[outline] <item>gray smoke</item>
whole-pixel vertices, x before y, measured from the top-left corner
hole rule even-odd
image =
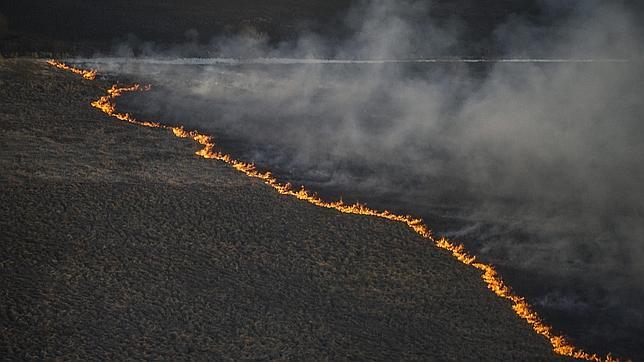
[[[263,64],[232,64],[183,66],[130,62],[100,65],[99,70],[118,71],[149,80],[162,91],[147,96],[142,109],[147,113],[209,131],[253,145],[243,154],[258,163],[296,177],[310,186],[397,198],[401,205],[414,204],[427,210],[429,226],[433,214],[465,221],[440,228],[445,235],[471,241],[475,249],[497,262],[520,269],[601,283],[610,292],[644,293],[644,101],[644,41],[640,19],[624,3],[595,1],[542,1],[542,13],[553,19],[553,24],[513,15],[496,30],[491,41],[503,52],[501,57],[591,60],[624,60],[619,62],[563,63],[416,64],[410,63],[337,64],[280,64],[284,58],[314,58],[392,60],[459,54],[459,40],[465,30],[457,18],[435,22],[421,16],[432,6],[415,2],[374,1],[351,10],[346,22],[355,35],[337,44],[313,34],[303,35],[297,41],[275,45],[254,33],[211,41],[212,53],[222,58],[264,59]],[[541,302],[579,308],[580,302],[569,296],[557,297],[553,294],[542,297]],[[643,310],[633,309],[629,316],[635,325],[644,326]],[[151,44],[141,54],[146,57],[160,57]],[[123,45],[117,55],[129,55],[132,50]]]

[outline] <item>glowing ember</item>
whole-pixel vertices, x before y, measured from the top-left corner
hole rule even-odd
[[[532,327],[534,331],[548,339],[555,353],[565,356],[592,361],[619,361],[610,354],[603,358],[594,354],[590,354],[574,346],[565,337],[554,333],[551,326],[546,325],[525,299],[513,293],[510,287],[505,284],[500,276],[492,265],[475,261],[475,257],[467,253],[463,245],[454,243],[444,238],[437,239],[432,235],[430,230],[421,220],[408,215],[399,215],[386,211],[378,211],[358,203],[350,205],[346,204],[341,200],[334,202],[325,201],[303,187],[298,190],[294,190],[290,183],[281,183],[269,172],[262,172],[256,169],[255,165],[234,159],[230,155],[215,151],[215,145],[212,137],[193,130],[188,132],[182,126],[167,126],[157,122],[141,121],[137,120],[128,113],[120,113],[116,111],[114,100],[126,92],[150,90],[150,86],[142,87],[137,84],[127,87],[118,87],[114,85],[108,90],[106,94],[90,104],[112,117],[137,125],[170,130],[176,137],[193,139],[204,147],[194,154],[204,158],[220,160],[228,164],[250,177],[259,179],[276,190],[281,194],[295,197],[321,207],[334,209],[343,213],[365,215],[377,217],[404,223],[422,237],[434,243],[437,247],[450,251],[455,258],[464,264],[471,266],[482,271],[481,278],[496,295],[512,302],[512,307],[515,313]],[[88,79],[94,79],[97,72],[77,69],[56,61],[47,61],[53,66],[79,74]]]

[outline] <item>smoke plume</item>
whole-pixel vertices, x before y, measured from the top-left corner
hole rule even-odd
[[[640,330],[644,324],[644,310],[632,299],[644,295],[644,133],[644,75],[642,26],[629,3],[593,1],[541,1],[539,16],[511,15],[485,40],[501,52],[497,59],[520,58],[523,62],[460,63],[468,30],[459,18],[436,20],[422,15],[431,13],[431,3],[374,1],[353,8],[345,19],[352,36],[339,42],[326,40],[321,34],[304,34],[295,41],[274,44],[252,31],[233,37],[212,39],[208,49],[219,57],[197,66],[178,58],[191,54],[191,43],[163,53],[151,43],[135,49],[125,43],[116,50],[121,62],[100,62],[99,70],[131,74],[149,81],[160,90],[130,101],[139,112],[208,131],[235,146],[244,158],[318,190],[361,197],[383,205],[421,214],[437,232],[461,240],[480,255],[508,268],[542,276],[563,289],[555,292],[548,286],[534,293],[536,304],[579,312],[589,308],[620,309],[620,322]],[[577,283],[600,290],[585,296],[566,289]],[[354,60],[359,63],[320,61],[316,59]],[[406,62],[415,59],[436,59],[443,62]],[[532,58],[559,62],[526,61]]]

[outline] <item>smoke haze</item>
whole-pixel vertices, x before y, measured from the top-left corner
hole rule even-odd
[[[346,59],[393,60],[466,55],[460,42],[468,28],[458,19],[430,19],[422,16],[432,9],[429,3],[374,1],[352,8],[344,22],[354,35],[340,42],[327,40],[319,34],[304,34],[295,41],[273,44],[251,29],[239,36],[213,39],[209,49],[220,58],[263,59],[263,64],[176,65],[140,63],[135,59],[118,63],[96,63],[100,71],[125,74],[151,82],[158,90],[126,100],[129,107],[149,117],[206,130],[243,158],[326,195],[344,195],[377,206],[406,211],[422,216],[436,232],[462,241],[476,254],[499,265],[512,286],[529,297],[549,317],[562,319],[566,332],[587,345],[644,356],[636,338],[644,332],[644,308],[638,303],[644,295],[644,135],[644,55],[641,19],[629,3],[593,1],[541,1],[539,17],[510,16],[486,41],[508,58],[621,60],[589,63],[463,63],[281,64],[279,59]],[[193,55],[194,43],[189,42],[172,50],[160,51],[153,43],[119,44],[113,55],[123,57],[164,58]]]

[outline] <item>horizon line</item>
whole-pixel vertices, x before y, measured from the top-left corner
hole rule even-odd
[[[108,63],[123,63],[167,65],[266,65],[331,64],[386,64],[441,63],[628,63],[640,61],[644,61],[644,59],[610,58],[493,58],[434,58],[400,59],[366,59],[362,58],[354,59],[305,58],[285,58],[273,57],[251,58],[214,57],[178,57],[174,58],[134,57],[94,57],[92,58],[69,58],[64,60],[73,63],[93,64]]]

